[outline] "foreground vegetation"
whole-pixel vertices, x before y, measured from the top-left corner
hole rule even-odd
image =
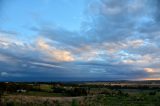
[[[60,82],[54,83],[1,83],[0,86],[1,95],[0,102],[0,106],[160,106],[160,90],[159,81],[157,82],[134,82],[136,83],[130,82],[92,82],[66,83],[58,83]]]

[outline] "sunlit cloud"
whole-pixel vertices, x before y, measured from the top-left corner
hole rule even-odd
[[[149,73],[154,73],[155,72],[154,69],[150,68],[144,68],[144,72],[145,71]]]
[[[72,55],[70,51],[65,50],[61,50],[57,48],[55,48],[53,44],[52,46],[48,44],[47,45],[47,41],[46,43],[45,40],[41,38],[39,38],[37,42],[37,44],[40,49],[43,53],[47,53],[47,54],[49,57],[50,58],[54,59],[52,60],[55,61],[53,60],[58,61],[74,61],[74,57]]]

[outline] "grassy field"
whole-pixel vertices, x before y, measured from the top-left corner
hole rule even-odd
[[[94,84],[90,83],[70,84],[58,84],[39,84],[37,85],[25,83],[22,84],[16,83],[16,85],[12,83],[3,85],[4,91],[3,95],[1,97],[1,102],[0,106],[160,106],[160,90],[159,85],[155,86],[151,85],[151,87],[149,84],[144,86],[142,83],[142,85],[138,84],[136,86],[134,82],[134,86],[130,84],[126,86],[121,86],[120,84],[115,86],[115,84],[107,86],[102,83],[101,84],[97,83],[97,85],[94,81]],[[19,88],[27,89],[27,91],[25,92],[16,92],[16,89],[21,89]],[[12,87],[14,86],[15,88]]]
[[[12,95],[4,97],[5,103],[6,106],[160,106],[159,100],[160,102],[160,97],[159,93],[155,95],[151,95],[147,94],[143,93],[145,94],[133,95],[97,95],[92,96],[78,97],[42,97],[36,96],[38,97],[32,96],[23,96],[25,95],[19,96],[14,96]]]

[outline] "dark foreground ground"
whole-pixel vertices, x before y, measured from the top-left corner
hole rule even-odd
[[[0,85],[0,106],[160,106],[160,81],[113,81],[115,82],[109,81],[111,82],[35,82],[22,82],[1,82]]]

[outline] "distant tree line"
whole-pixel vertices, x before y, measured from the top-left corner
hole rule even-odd
[[[89,88],[88,90],[88,88],[76,87],[75,87],[68,89],[61,87],[54,87],[52,88],[54,93],[63,93],[64,95],[71,96],[87,96]]]
[[[25,84],[21,83],[23,84],[11,83],[0,83],[0,91],[3,92],[9,92],[10,93],[15,92],[19,89],[23,89],[28,90],[28,91],[33,89],[33,86],[28,84]]]

